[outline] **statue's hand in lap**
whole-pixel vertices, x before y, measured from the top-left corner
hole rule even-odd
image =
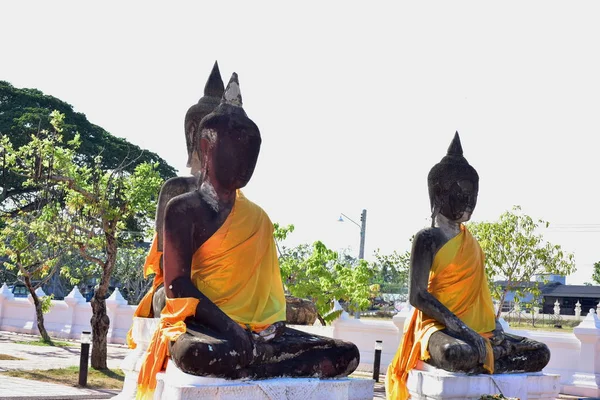
[[[465,326],[465,330],[458,336],[473,347],[477,356],[477,364],[484,364],[486,357],[487,352],[486,348],[485,339],[479,334],[472,329]]]
[[[262,343],[270,341],[276,338],[281,336],[285,330],[285,323],[280,321],[273,324],[264,330],[257,333],[253,333],[252,335],[255,342]]]
[[[254,348],[253,341],[251,337],[251,333],[238,325],[236,330],[235,328],[230,336],[230,341],[236,352],[239,353],[239,359],[242,364],[247,364],[251,362]]]

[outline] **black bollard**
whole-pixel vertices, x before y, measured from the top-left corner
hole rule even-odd
[[[377,382],[379,382],[380,367],[381,361],[382,345],[382,341],[380,340],[376,340],[374,357],[373,372],[373,379]]]
[[[87,331],[83,331],[81,335],[81,348],[80,357],[79,380],[79,386],[83,387],[87,386],[88,368],[89,351],[90,345],[91,336],[91,332]]]

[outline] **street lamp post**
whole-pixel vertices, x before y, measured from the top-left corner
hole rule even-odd
[[[338,221],[343,222],[345,218],[356,225],[360,230],[360,236],[359,259],[364,259],[364,250],[365,242],[366,228],[367,210],[363,208],[361,215],[361,224],[359,224],[350,218],[346,215],[342,213]]]
[[[363,208],[361,215],[361,224],[359,224],[350,218],[346,215],[342,213],[338,220],[340,222],[344,222],[344,218],[345,218],[360,228],[360,235],[359,260],[364,259],[364,248],[365,244],[366,228],[367,210]],[[355,319],[360,319],[360,312],[357,310],[355,313]]]

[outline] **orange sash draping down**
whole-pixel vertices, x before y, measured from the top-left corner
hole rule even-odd
[[[267,328],[272,324],[286,319],[286,304],[273,234],[273,225],[265,212],[258,206],[246,199],[242,193],[238,190],[233,208],[223,225],[203,244],[198,248],[192,258],[191,279],[198,289],[233,320],[245,328],[257,332]],[[156,385],[156,373],[165,369],[168,358],[168,341],[173,341],[186,331],[185,318],[194,315],[198,302],[196,298],[167,299],[166,308],[162,311],[160,325],[149,346],[138,380],[138,392],[137,399],[151,399]]]
[[[138,377],[138,387],[136,395],[136,400],[152,400],[157,383],[156,376],[157,373],[165,370],[167,361],[169,356],[168,351],[168,347],[169,341],[175,341],[178,337],[186,332],[185,318],[195,314],[199,299],[193,298],[167,298],[165,307],[161,314],[161,320],[158,328],[154,334],[147,352]]]
[[[160,265],[160,261],[162,256],[162,252],[158,251],[158,240],[156,232],[152,244],[152,245],[143,267],[144,278],[147,278],[151,274],[155,274],[152,286],[148,292],[142,299],[134,312],[134,317],[141,317],[146,318],[150,317],[151,310],[154,293],[157,289],[164,281],[163,273]],[[132,334],[133,327],[131,327],[127,334],[126,340],[129,348],[133,349],[137,346],[133,339]],[[157,319],[161,310],[154,310]]]
[[[495,327],[495,313],[484,269],[484,255],[477,241],[465,227],[461,225],[461,232],[445,244],[435,255],[429,276],[428,291],[472,329],[488,339]],[[419,360],[427,361],[430,357],[428,349],[429,339],[434,332],[444,329],[443,325],[414,308],[409,321],[405,325],[402,342],[387,372],[386,379],[387,400],[404,400],[410,398],[406,385],[409,371],[414,368]],[[493,373],[494,362],[491,344],[486,339],[487,355],[484,367],[488,372]]]

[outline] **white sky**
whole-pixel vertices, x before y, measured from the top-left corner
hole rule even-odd
[[[187,108],[197,101],[216,58],[226,83],[232,71],[238,72],[246,111],[261,129],[263,145],[256,172],[244,193],[268,212],[273,221],[296,226],[291,243],[323,241],[330,247],[358,253],[359,229],[351,223],[336,222],[341,211],[358,222],[362,208],[367,209],[366,255],[378,248],[385,252],[409,249],[409,237],[428,223],[429,209],[426,182],[427,171],[444,155],[455,130],[460,132],[466,158],[480,172],[480,196],[473,220],[493,220],[516,203],[527,213],[555,224],[587,224],[581,233],[568,232],[563,228],[543,233],[547,239],[576,254],[578,272],[566,280],[573,284],[590,280],[592,263],[600,259],[599,172],[598,147],[600,98],[599,3],[590,1],[566,2],[399,2],[305,1],[292,6],[285,2],[40,2],[23,1],[0,3],[0,78],[18,87],[38,88],[73,105],[91,121],[114,134],[153,151],[186,174],[183,120]]]

